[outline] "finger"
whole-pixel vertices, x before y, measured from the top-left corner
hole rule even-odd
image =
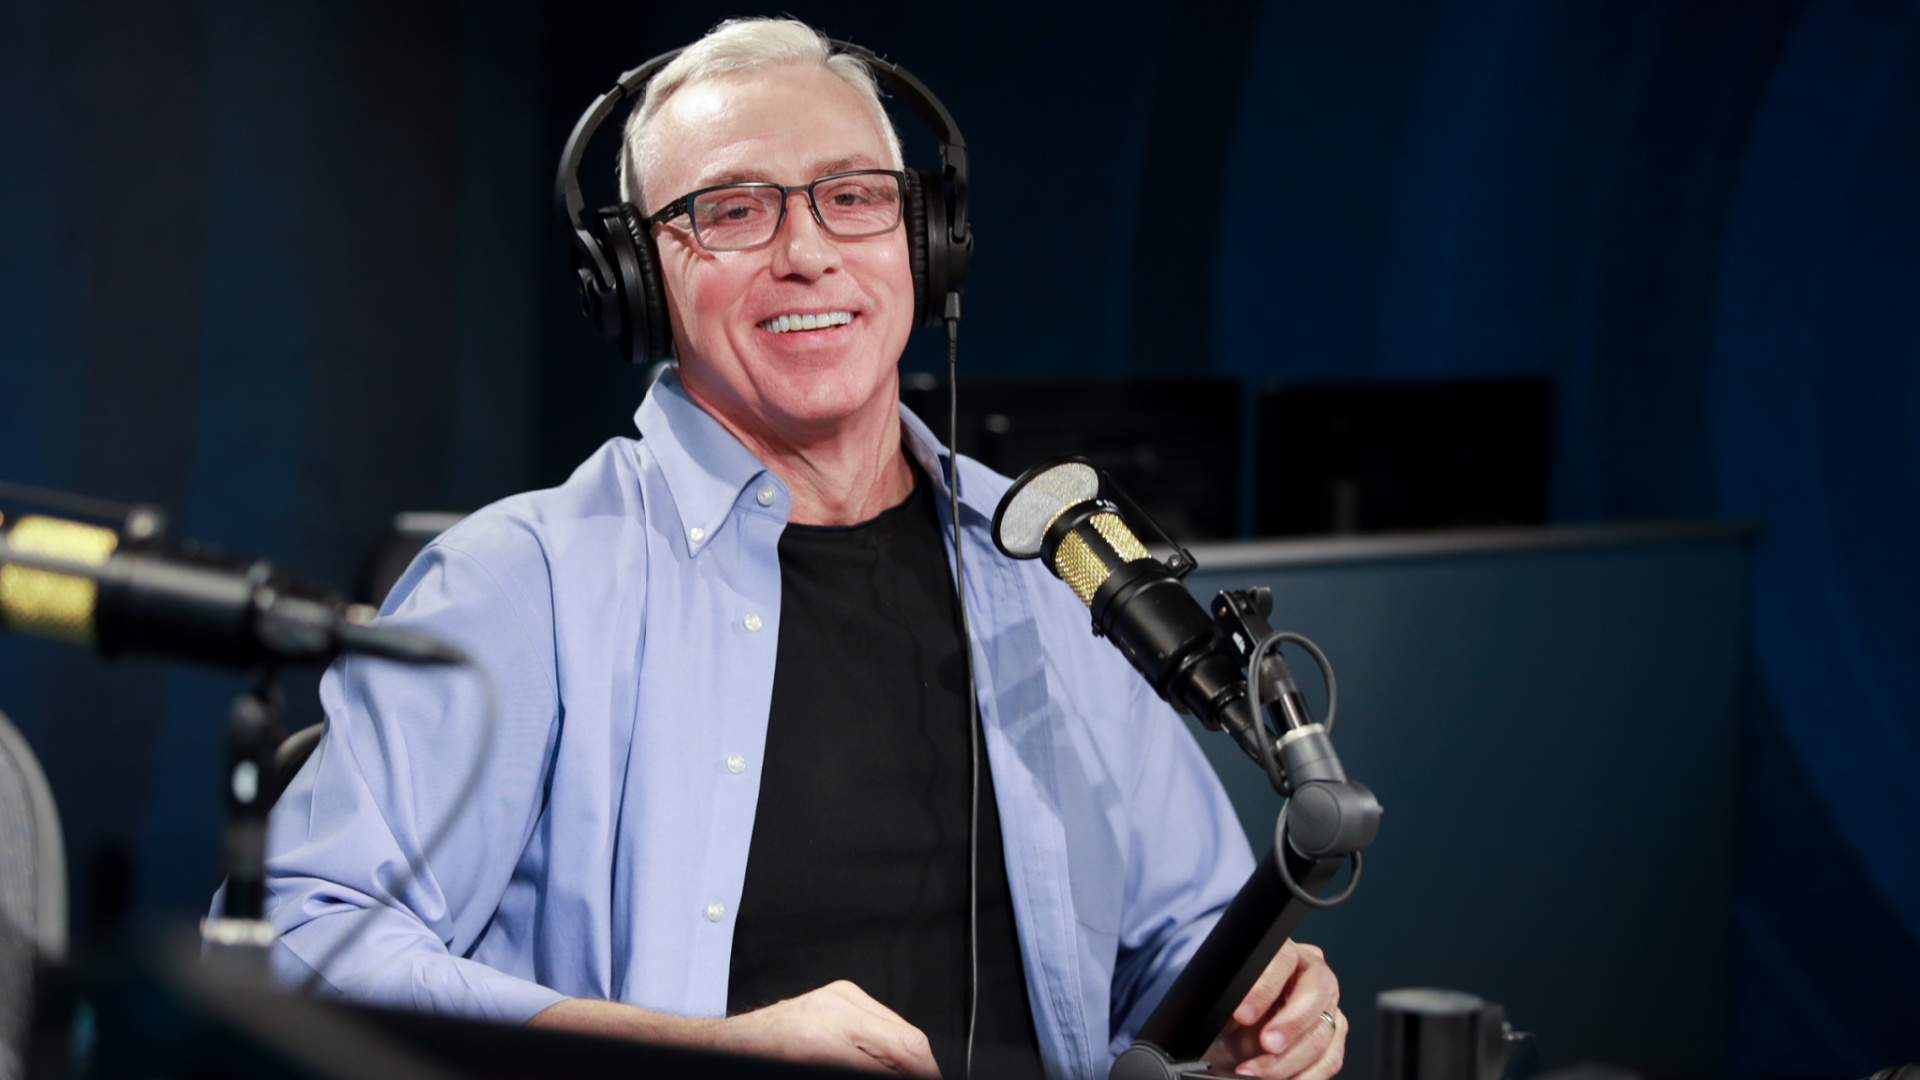
[[[1253,1027],[1267,1012],[1292,977],[1301,959],[1300,948],[1289,938],[1268,964],[1233,1014],[1232,1019],[1243,1026]]]
[[[1340,1013],[1330,1010],[1326,1013],[1335,1019],[1330,1025],[1321,1013],[1315,1012],[1309,1020],[1310,1026],[1287,1040],[1283,1049],[1269,1055],[1274,1058],[1277,1075],[1289,1077],[1296,1076],[1323,1057],[1330,1045],[1339,1041]]]
[[[903,1020],[862,1031],[855,1035],[855,1045],[864,1053],[890,1070],[906,1076],[938,1080],[940,1073],[926,1036],[917,1028]]]
[[[844,1053],[835,1054],[828,1058],[807,1061],[806,1064],[816,1064],[851,1070],[892,1076],[903,1075],[902,1071],[890,1061],[866,1052],[859,1045],[849,1044]]]
[[[1344,1055],[1349,1027],[1348,1021],[1342,1012],[1335,1010],[1334,1034],[1326,1050],[1318,1060],[1299,1073],[1295,1080],[1328,1080],[1340,1072],[1344,1064]]]
[[[939,1075],[924,1034],[852,982],[841,979],[772,1008],[793,1010],[782,1018],[787,1033],[779,1038],[772,1056],[870,1071],[880,1071],[933,1078]]]
[[[1258,1042],[1259,1027],[1245,1027],[1230,1019],[1219,1035],[1202,1057],[1216,1068],[1228,1068],[1241,1061],[1260,1056],[1264,1053]]]
[[[827,985],[843,1003],[853,1009],[857,1018],[848,1033],[850,1042],[862,1053],[892,1070],[909,1076],[938,1078],[940,1074],[928,1040],[923,1032],[851,981],[841,980]]]
[[[1310,1031],[1322,1011],[1336,1011],[1338,998],[1338,984],[1326,962],[1324,951],[1316,946],[1304,943],[1288,943],[1297,951],[1298,961],[1286,985],[1282,987],[1279,1006],[1266,1014],[1262,1021],[1243,1025],[1237,1018],[1230,1020],[1217,1039],[1208,1059],[1214,1061],[1236,1062],[1283,1050],[1290,1042],[1297,1041]]]
[[[1331,1026],[1316,1013],[1314,1020],[1319,1030],[1310,1030],[1280,1053],[1262,1054],[1242,1062],[1235,1070],[1240,1075],[1268,1080],[1325,1080],[1337,1073],[1343,1064],[1348,1023],[1344,1015],[1336,1010],[1331,1013],[1335,1021]]]
[[[816,1026],[805,1026],[790,1033],[776,1045],[760,1052],[795,1062],[879,1073],[894,1073],[898,1071],[891,1062],[867,1051],[865,1044],[878,1041],[849,1029],[830,1031]]]
[[[1284,992],[1281,1004],[1269,1015],[1261,1026],[1258,1040],[1261,1050],[1270,1053],[1278,1053],[1311,1035],[1315,1027],[1327,1028],[1321,1013],[1337,1014],[1339,995],[1338,979],[1317,949],[1313,954],[1303,954],[1302,961]]]

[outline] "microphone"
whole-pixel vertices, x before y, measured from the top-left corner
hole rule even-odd
[[[1103,494],[1101,473],[1085,459],[1069,458],[1037,465],[1018,478],[999,503],[991,526],[995,546],[1012,559],[1039,559],[1089,607],[1095,634],[1110,639],[1165,701],[1211,730],[1229,732],[1257,763],[1267,760],[1239,657],[1218,641],[1214,621],[1185,588],[1175,570],[1153,557],[1123,519],[1117,502]]]
[[[190,544],[170,545],[159,542],[160,515],[145,507],[127,515],[126,531],[35,513],[0,518],[0,629],[94,647],[105,656],[140,651],[239,668],[285,663],[324,663],[347,651],[420,664],[463,664],[467,658],[454,648],[412,632],[370,625],[378,612],[365,605],[349,605],[332,592],[277,572],[270,563],[221,556]]]

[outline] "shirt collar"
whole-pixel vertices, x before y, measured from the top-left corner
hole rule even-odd
[[[702,550],[724,523],[744,488],[769,470],[730,433],[692,400],[671,368],[656,380],[634,416],[637,427],[661,468],[687,536],[691,551]]]
[[[701,550],[723,524],[745,488],[765,474],[784,491],[784,486],[743,444],[693,401],[671,368],[656,381],[636,412],[635,424],[658,461],[688,536],[698,528],[704,540],[691,542],[692,550]],[[921,466],[943,500],[946,494],[947,447],[912,410],[900,405],[904,446]],[[964,458],[961,507],[982,519],[988,519],[1006,481]]]
[[[963,511],[963,526],[990,522],[999,499],[1012,482],[969,458],[961,456],[962,479],[959,503]],[[944,504],[947,496],[947,462],[950,455],[946,444],[911,410],[902,404],[900,409],[905,447],[925,470]],[[976,520],[970,523],[964,514],[971,514]]]

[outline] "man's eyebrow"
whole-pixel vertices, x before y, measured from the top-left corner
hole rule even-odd
[[[816,177],[834,175],[839,173],[879,167],[879,163],[861,153],[815,164],[813,172]]]
[[[815,178],[851,171],[880,167],[873,159],[862,153],[814,163],[810,175]],[[764,171],[755,169],[735,168],[717,173],[698,182],[698,189],[750,182],[768,182]]]
[[[741,183],[764,181],[764,175],[755,170],[741,169],[732,169],[704,178],[698,182],[698,187],[703,188]]]

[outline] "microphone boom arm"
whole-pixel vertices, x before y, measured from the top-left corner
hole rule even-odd
[[[1382,809],[1368,788],[1348,780],[1327,736],[1327,724],[1314,721],[1282,656],[1261,646],[1277,637],[1270,629],[1271,594],[1263,589],[1221,592],[1211,605],[1218,634],[1245,664],[1259,663],[1258,678],[1249,670],[1254,701],[1221,702],[1220,713],[1239,712],[1239,706],[1277,712],[1281,734],[1275,746],[1266,727],[1266,717],[1200,716],[1207,728],[1231,732],[1288,800],[1275,825],[1275,846],[1259,863],[1111,1071],[1109,1080],[1170,1080],[1213,1073],[1205,1053],[1257,979],[1311,910],[1333,907],[1352,893],[1360,874],[1360,853],[1376,835]],[[1354,869],[1347,888],[1330,900],[1320,898],[1343,863],[1350,860]],[[1333,687],[1329,671],[1329,723]]]

